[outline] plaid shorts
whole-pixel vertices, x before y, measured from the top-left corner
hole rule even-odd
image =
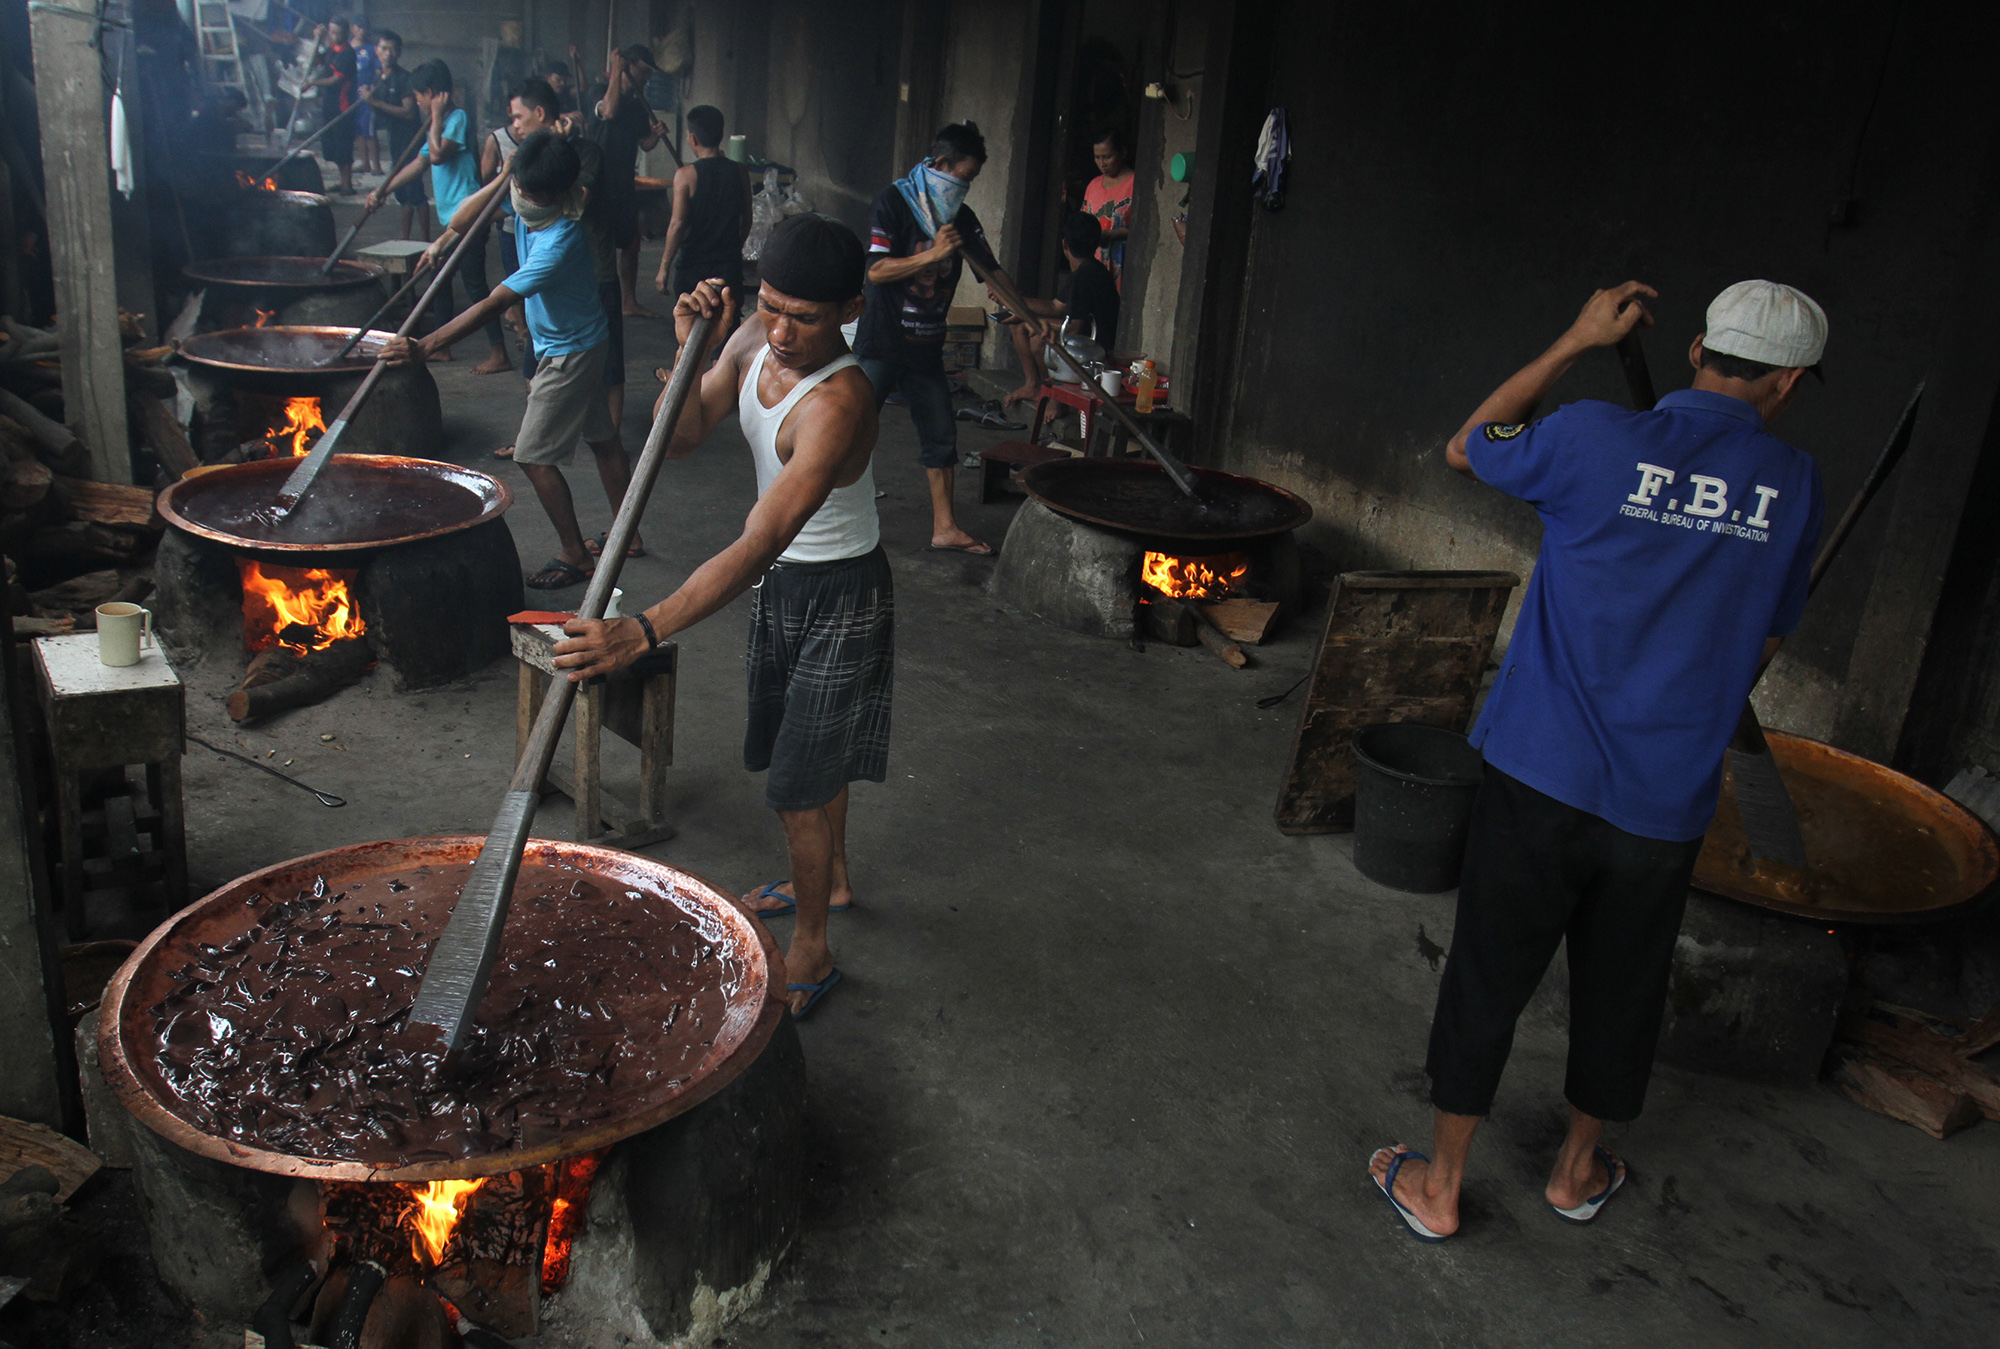
[[[883,781],[886,775],[893,675],[893,582],[885,554],[879,546],[861,557],[822,563],[777,563],[755,587],[748,652],[749,713],[744,752],[745,768],[754,773],[768,769],[765,804],[776,812],[810,810],[826,805],[852,780]]]

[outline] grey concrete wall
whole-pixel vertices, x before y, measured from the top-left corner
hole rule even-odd
[[[1751,275],[1790,281],[1819,298],[1832,316],[1826,388],[1812,387],[1778,430],[1820,458],[1834,514],[1853,492],[1919,375],[1934,358],[1961,273],[1979,164],[1992,135],[1995,95],[1952,35],[1906,22],[1891,46],[1888,14],[1849,24],[1822,24],[1801,4],[1747,10],[1727,42],[1661,8],[1575,29],[1529,26],[1496,11],[1446,28],[1397,10],[1285,4],[1265,101],[1289,109],[1294,152],[1287,209],[1255,213],[1244,311],[1221,435],[1203,457],[1298,490],[1317,507],[1314,539],[1341,566],[1526,567],[1539,541],[1533,511],[1444,469],[1440,447],[1485,393],[1552,341],[1594,287],[1638,276],[1662,291],[1648,349],[1661,393],[1686,385],[1685,349],[1720,287]],[[1855,536],[1772,677],[1772,721],[1813,735],[1831,733],[1890,502],[1883,500]],[[1580,365],[1556,398],[1624,397],[1609,355]],[[1610,93],[1578,79],[1610,50],[1646,51],[1645,69]],[[1223,166],[1250,161],[1249,142],[1225,147]],[[1847,225],[1829,225],[1830,209],[1853,194]],[[1863,125],[1879,70],[1885,77],[1872,123]]]
[[[61,1066],[53,1024],[54,1006],[51,991],[60,977],[52,965],[54,943],[46,936],[37,900],[28,835],[29,823],[19,782],[20,757],[12,720],[10,677],[0,669],[0,1114],[59,1127],[63,1126],[64,1093],[59,1085]],[[13,657],[12,642],[0,645],[0,657]]]
[[[1144,100],[1136,133],[1135,222],[1127,247],[1119,346],[1150,353],[1165,366],[1177,336],[1179,314],[1178,297],[1186,251],[1172,227],[1192,184],[1173,181],[1168,167],[1175,154],[1193,154],[1204,103],[1203,53],[1207,35],[1207,6],[1184,1],[1171,7],[1163,42],[1164,59],[1146,63],[1145,78],[1165,84],[1169,99]],[[1197,166],[1197,171],[1231,173],[1243,165]]]

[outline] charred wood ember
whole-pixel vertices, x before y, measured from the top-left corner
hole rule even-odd
[[[555,1142],[623,1114],[625,1102],[692,1073],[723,1028],[730,977],[709,967],[723,952],[672,898],[554,865],[523,865],[503,949],[471,1037],[448,1076],[435,1051],[399,1037],[437,933],[442,931],[470,864],[435,864],[330,890],[324,883],[290,897],[251,895],[255,924],[220,946],[204,942],[170,977],[178,988],[150,1007],[155,1060],[178,1113],[211,1136],[299,1156],[389,1165],[444,1161]]]

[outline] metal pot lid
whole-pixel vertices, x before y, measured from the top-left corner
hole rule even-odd
[[[1189,466],[1204,492],[1202,501],[1190,501],[1151,460],[1073,457],[1035,465],[1022,473],[1021,480],[1029,495],[1055,511],[1090,524],[1154,538],[1216,544],[1272,536],[1298,528],[1311,519],[1312,507],[1300,497],[1261,480],[1213,469]]]
[[[222,285],[245,289],[298,291],[340,289],[363,286],[376,282],[385,274],[378,264],[344,259],[327,274],[323,274],[324,257],[232,257],[200,260],[186,264],[181,270],[189,279],[208,285]]]
[[[1985,895],[2000,876],[2000,848],[1986,825],[1951,799],[1880,764],[1800,736],[1769,730],[1766,738],[1796,807],[1811,865],[1803,871],[1751,856],[1726,764],[1721,797],[1697,864],[1693,883],[1701,890],[1780,912],[1824,922],[1882,924],[1933,921]]]
[[[532,1137],[474,1155],[408,1157],[398,1163],[297,1154],[264,1138],[227,1138],[197,1123],[203,1109],[169,1083],[163,1045],[178,1034],[158,1009],[186,1000],[190,969],[223,962],[227,951],[319,891],[341,910],[372,911],[378,902],[395,914],[395,878],[469,867],[485,837],[462,835],[363,843],[282,862],[232,881],[165,921],[134,951],[105,989],[99,1034],[105,1080],[122,1104],[157,1134],[203,1157],[274,1174],[344,1181],[423,1181],[471,1178],[525,1169],[597,1149],[657,1126],[713,1095],[756,1059],[784,1014],[782,960],[768,932],[729,895],[697,875],[634,853],[556,840],[530,839],[522,865],[565,873],[593,892],[591,922],[604,927],[606,901],[635,903],[625,892],[643,892],[652,910],[670,911],[679,936],[664,944],[644,976],[599,990],[590,1000],[622,1044],[598,1105],[615,1107],[594,1119],[554,1117]],[[541,952],[560,948],[560,928],[578,923],[563,906],[522,894],[515,901],[489,1001],[508,978],[530,981]],[[233,1023],[218,1030],[207,1012],[199,1018],[220,1049],[254,1047],[301,1024],[290,993],[224,1013]],[[516,1075],[471,1079],[463,1094],[527,1091],[534,1072],[578,1062],[553,1051]],[[329,988],[357,969],[321,954]],[[412,928],[415,940],[434,939],[449,911],[431,905],[435,929]],[[530,972],[505,975],[510,952],[538,958],[516,963]],[[692,1011],[661,1017],[660,1007],[683,1000]],[[315,955],[301,951],[299,968],[312,968]],[[331,938],[313,951],[338,950]]]
[[[514,501],[507,486],[483,473],[442,462],[397,456],[335,453],[327,463],[313,489],[290,516],[279,522],[270,515],[278,490],[298,462],[290,456],[200,470],[172,484],[158,496],[158,511],[166,521],[187,533],[248,552],[310,554],[356,552],[439,537],[473,527],[500,516]]]
[[[372,331],[345,357],[336,363],[328,363],[355,332],[354,327],[271,325],[220,330],[192,335],[181,342],[177,355],[194,364],[226,372],[311,377],[366,372],[391,333]]]

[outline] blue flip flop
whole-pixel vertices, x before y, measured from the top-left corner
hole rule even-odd
[[[779,887],[789,882],[784,880],[768,884],[753,897],[753,901],[760,901],[774,897],[788,901],[786,906],[778,909],[763,910],[752,907],[759,917],[767,920],[773,918],[791,915],[796,912],[796,902],[789,896],[776,893]]]
[[[1423,1154],[1412,1151],[1396,1153],[1384,1176],[1380,1178],[1371,1177],[1416,1239],[1429,1243],[1446,1241],[1450,1234],[1440,1234],[1428,1228],[1416,1214],[1396,1198],[1393,1187],[1401,1165],[1408,1160],[1416,1160],[1428,1163],[1430,1159]]]
[[[1625,1182],[1628,1172],[1626,1165],[1600,1145],[1595,1145],[1593,1153],[1605,1163],[1610,1178],[1606,1187],[1599,1193],[1575,1208],[1564,1209],[1551,1204],[1552,1211],[1560,1218],[1568,1222],[1579,1224],[1591,1222],[1605,1203]]]
[[[787,991],[808,991],[810,995],[804,1007],[791,1013],[792,1020],[801,1020],[808,1016],[822,999],[842,978],[842,973],[835,967],[825,979],[817,983],[793,983],[787,985]]]

